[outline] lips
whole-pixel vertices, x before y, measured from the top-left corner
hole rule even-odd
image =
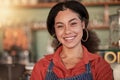
[[[74,40],[75,38],[75,36],[70,36],[72,37],[64,37],[64,40],[68,42],[70,42]]]

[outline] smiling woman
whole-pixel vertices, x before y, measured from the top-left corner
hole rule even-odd
[[[63,1],[65,2],[61,2],[52,7],[52,8],[49,13],[47,20],[47,27],[48,31],[53,38],[57,40],[57,45],[58,45],[54,53],[52,54],[47,55],[35,64],[32,74],[30,79],[33,80],[113,80],[113,75],[112,70],[110,66],[103,58],[96,54],[91,54],[95,51],[90,47],[97,46],[99,45],[92,45],[97,42],[94,42],[95,41],[99,41],[98,37],[97,40],[92,40],[97,37],[93,37],[92,35],[92,32],[87,30],[89,19],[89,15],[87,10],[84,5],[77,1]],[[89,41],[93,42],[91,44],[87,44],[90,43]]]

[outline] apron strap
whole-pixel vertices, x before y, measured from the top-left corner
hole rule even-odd
[[[51,79],[50,79],[53,73],[52,71],[53,65],[54,65],[52,60],[51,60],[47,70],[46,73],[45,80],[53,80]]]
[[[86,69],[86,74],[82,74],[82,75],[71,78],[58,79],[57,77],[52,70],[54,65],[52,60],[51,60],[49,65],[48,68],[47,72],[46,73],[45,80],[77,80],[75,79],[79,80],[80,79],[81,80],[85,77],[89,77],[88,78],[87,80],[93,80],[93,77],[92,76],[90,63],[89,63],[85,65]],[[85,78],[85,79],[86,79],[87,78]]]
[[[90,61],[87,65],[86,63],[86,68],[87,76],[90,78],[87,80],[93,80],[93,78],[91,70]]]
[[[46,72],[51,72],[53,68],[54,65],[52,60],[51,59],[49,66],[48,67],[48,71]]]
[[[86,69],[87,73],[91,73],[91,67],[89,62],[87,65],[86,63]]]

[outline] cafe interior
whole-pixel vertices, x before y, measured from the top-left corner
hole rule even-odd
[[[46,19],[50,9],[54,5],[59,2],[63,1],[65,0],[0,0],[0,80],[29,80],[30,78],[31,73],[35,63],[40,59],[44,57],[44,55],[50,54],[54,52],[53,46],[51,45],[53,40],[51,36],[48,33],[46,26]],[[77,0],[82,2],[86,7],[88,11],[90,16],[89,27],[88,29],[94,31],[97,35],[100,40],[99,49],[97,53],[101,56],[110,64],[113,69],[114,75],[115,80],[120,80],[119,73],[120,75],[120,0]]]

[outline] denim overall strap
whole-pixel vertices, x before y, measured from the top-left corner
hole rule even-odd
[[[89,63],[85,65],[86,69],[86,72],[83,73],[73,77],[61,79],[55,79],[58,80],[93,80],[91,71],[90,64],[91,63]]]
[[[45,80],[94,80],[92,78],[91,69],[90,71],[91,67],[90,69],[90,63],[89,63],[85,65],[86,69],[86,72],[83,73],[79,75],[73,77],[67,78],[58,78],[54,72],[53,73],[52,69],[54,65],[52,61],[51,61],[48,68]]]
[[[88,74],[89,79],[87,80],[93,80],[92,75],[90,63],[89,63],[87,64],[86,65],[86,70],[87,70],[86,74]]]
[[[54,65],[52,60],[51,59],[49,66],[48,67],[48,71],[47,69],[45,80],[57,80],[57,77],[52,70]]]
[[[84,80],[88,79],[86,80],[93,80],[92,74],[91,71],[91,67],[89,62],[87,65],[86,63],[86,73],[83,75],[87,78]]]

